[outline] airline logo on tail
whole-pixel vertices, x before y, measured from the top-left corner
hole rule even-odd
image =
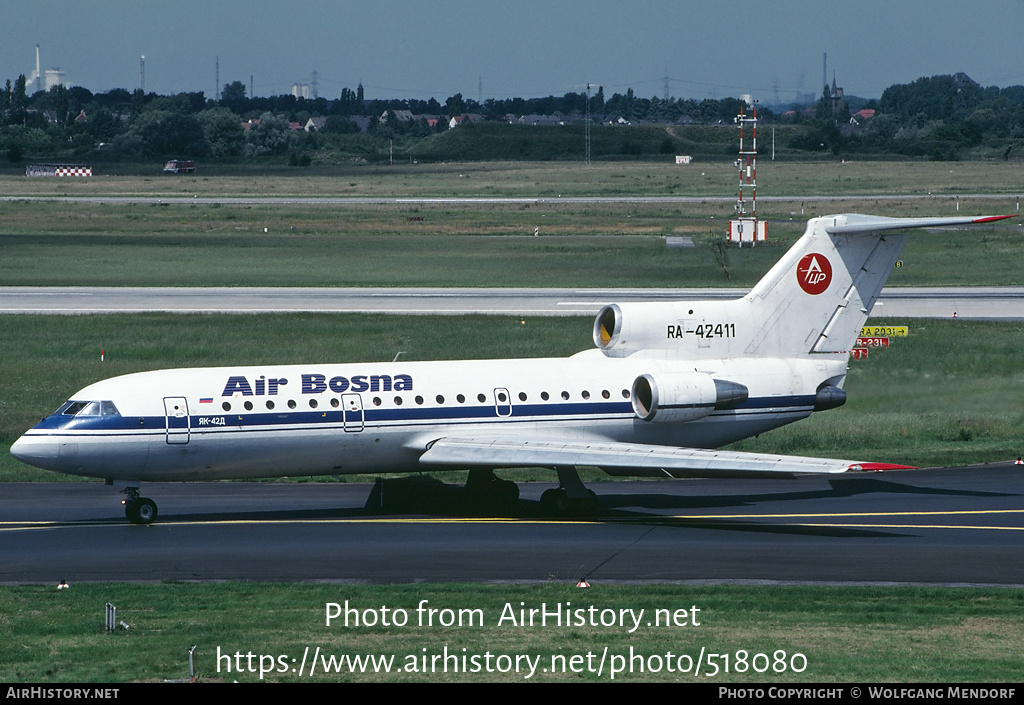
[[[804,256],[797,265],[797,277],[798,283],[802,290],[811,295],[817,295],[823,293],[828,287],[832,279],[832,271],[831,264],[825,256],[817,253],[811,253]]]

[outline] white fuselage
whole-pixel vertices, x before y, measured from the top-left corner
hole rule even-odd
[[[71,402],[110,401],[118,410],[114,415],[70,416],[59,411],[28,431],[11,449],[20,460],[51,470],[126,482],[419,471],[418,459],[431,442],[453,434],[581,441],[608,441],[705,448],[712,448],[804,418],[811,413],[818,385],[846,374],[846,356],[824,355],[790,359],[727,359],[684,362],[635,357],[611,358],[594,349],[567,358],[206,368],[167,370],[131,374],[91,384],[72,397]],[[747,386],[750,398],[731,409],[706,411],[704,417],[683,422],[644,421],[633,409],[630,389],[639,375],[666,377],[680,372],[707,375]]]

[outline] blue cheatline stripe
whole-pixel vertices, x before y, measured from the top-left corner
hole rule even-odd
[[[630,402],[580,402],[573,403],[517,404],[511,408],[511,416],[498,414],[494,405],[472,406],[365,408],[361,420],[364,425],[416,425],[428,422],[441,423],[484,423],[501,421],[589,420],[597,421],[616,417],[627,418],[635,416]],[[346,414],[341,409],[294,411],[227,412],[191,415],[189,422],[191,432],[217,431],[245,427],[345,426]],[[166,416],[133,417],[105,416],[78,418],[55,415],[43,420],[33,431],[62,431],[61,435],[69,435],[75,431],[98,432],[103,435],[113,432],[163,433],[166,429]],[[784,410],[795,412],[813,408],[814,395],[795,396],[756,398],[711,416],[756,415]],[[203,419],[225,419],[225,425],[201,423]],[[349,413],[348,424],[360,423],[360,415]]]

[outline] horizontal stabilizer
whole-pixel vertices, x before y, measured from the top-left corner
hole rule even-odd
[[[854,214],[836,217],[835,224],[823,226],[827,233],[834,234],[853,234],[903,229],[979,224],[1007,219],[1016,216],[1010,215],[975,217],[932,217],[910,218],[895,218]]]

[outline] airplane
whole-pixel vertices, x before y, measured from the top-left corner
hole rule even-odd
[[[86,386],[11,446],[12,456],[35,467],[101,479],[122,487],[127,520],[147,525],[158,517],[157,503],[139,494],[142,481],[181,481],[470,469],[464,493],[486,505],[510,508],[519,498],[518,486],[493,474],[494,469],[532,466],[554,469],[560,485],[543,493],[541,506],[555,514],[593,511],[598,497],[580,481],[576,467],[593,465],[612,475],[659,477],[784,476],[886,469],[899,466],[845,460],[720,451],[716,448],[845,404],[844,384],[851,349],[912,229],[987,223],[1014,216],[899,218],[846,214],[809,219],[804,234],[745,297],[728,301],[689,301],[607,304],[592,324],[595,347],[565,358],[286,365],[159,370],[119,376]]]

